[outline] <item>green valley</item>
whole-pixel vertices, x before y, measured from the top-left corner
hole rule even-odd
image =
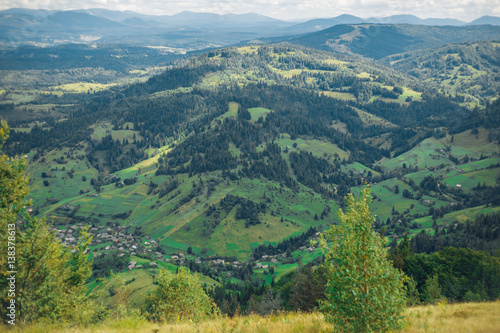
[[[454,302],[470,299],[493,300],[500,296],[498,284],[472,286],[473,276],[460,265],[448,269],[440,255],[456,259],[475,257],[473,271],[489,280],[495,272],[480,267],[496,267],[500,208],[500,101],[498,94],[498,44],[488,40],[498,29],[474,27],[470,31],[484,31],[485,41],[445,45],[416,37],[430,31],[443,40],[456,42],[442,36],[453,29],[460,38],[470,33],[463,29],[366,24],[337,26],[311,35],[286,38],[287,42],[246,44],[183,54],[150,47],[63,45],[42,50],[26,46],[35,56],[32,64],[24,58],[0,69],[5,76],[0,81],[0,114],[12,129],[2,151],[26,157],[31,203],[22,209],[20,216],[46,217],[55,235],[69,249],[79,245],[79,232],[87,227],[91,238],[88,255],[93,261],[93,272],[85,287],[107,310],[121,306],[149,311],[147,297],[162,289],[160,271],[178,272],[189,269],[223,314],[263,313],[264,298],[272,305],[279,296],[280,309],[311,311],[324,296],[325,276],[319,234],[340,222],[336,212],[346,208],[345,196],[352,192],[357,196],[368,186],[371,190],[374,231],[383,236],[392,263],[413,278],[414,288],[423,296],[431,277],[421,272],[432,271],[443,287],[443,296]],[[21,50],[0,53],[1,57],[13,59]],[[53,58],[44,65],[38,60],[58,54],[60,65]],[[389,35],[400,43],[385,49]],[[65,55],[76,53],[82,67]],[[359,47],[367,37],[374,48]],[[369,39],[369,28],[378,32]],[[445,283],[453,273],[453,283]]]

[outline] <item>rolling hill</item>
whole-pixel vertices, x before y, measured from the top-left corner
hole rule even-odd
[[[388,24],[361,24],[359,25],[341,25],[302,36],[289,38],[288,41],[292,43],[323,50],[328,50],[352,54],[358,54],[368,58],[379,59],[391,55],[415,50],[439,47],[449,43],[476,41],[479,35],[481,40],[497,40],[500,34],[500,27],[488,25],[469,26],[465,27],[408,25]]]
[[[467,109],[421,85],[415,79],[363,60],[289,45],[249,46],[212,51],[192,58],[158,76],[114,91],[105,89],[94,96],[77,97],[87,101],[67,118],[57,122],[49,121],[45,130],[34,125],[29,132],[15,131],[11,138],[18,151],[37,150],[31,153],[32,194],[37,212],[48,216],[61,226],[84,221],[99,225],[117,221],[120,225],[137,227],[169,251],[186,250],[190,245],[195,251],[249,259],[257,244],[276,243],[313,227],[321,228],[335,221],[334,211],[350,188],[355,188],[365,181],[375,182],[382,192],[400,187],[401,193],[381,197],[379,214],[381,224],[391,217],[390,208],[395,206],[405,219],[428,214],[424,200],[434,200],[439,207],[449,205],[448,201],[432,191],[419,194],[419,187],[412,188],[397,178],[398,173],[413,173],[424,167],[443,168],[464,163],[461,159],[492,157],[491,165],[495,164],[498,145],[483,143],[485,147],[481,156],[474,152],[480,145],[467,146],[459,144],[442,155],[454,135],[457,142],[470,135],[470,125],[462,120],[473,116]],[[478,130],[482,138],[495,133],[492,127]],[[70,103],[72,96],[59,96],[60,103]],[[402,198],[403,189],[410,191],[412,197]],[[387,230],[397,235],[402,233],[392,227]]]
[[[399,71],[407,73],[425,82],[432,82],[440,86],[443,92],[452,94],[456,96],[462,94],[461,103],[473,101],[480,98],[483,105],[490,100],[498,95],[500,79],[498,73],[500,69],[500,62],[499,43],[495,42],[482,41],[473,43],[457,44],[451,44],[439,48],[415,51],[391,56],[381,59],[381,62]]]
[[[162,50],[127,46],[61,46],[50,48],[21,48],[2,54],[13,66],[8,83],[0,92],[0,114],[10,122],[12,131],[5,149],[11,154],[24,153],[29,161],[31,214],[49,218],[59,238],[68,245],[74,244],[78,229],[88,224],[94,239],[90,247],[96,263],[90,287],[95,288],[111,270],[125,271],[132,261],[143,267],[123,273],[135,291],[134,302],[143,298],[141,293],[153,289],[153,269],[160,267],[173,271],[181,265],[203,274],[207,285],[255,288],[291,275],[300,263],[321,263],[321,250],[311,243],[319,232],[338,222],[335,212],[345,205],[344,196],[371,184],[374,200],[371,208],[377,215],[374,227],[396,243],[406,233],[412,238],[460,223],[465,225],[482,214],[497,213],[500,195],[498,185],[500,158],[498,111],[500,101],[483,94],[484,104],[461,104],[456,95],[473,93],[460,85],[453,95],[441,93],[442,81],[423,81],[396,66],[407,59],[424,59],[425,54],[411,53],[382,60],[393,68],[355,56],[282,43],[267,45],[245,45],[211,50],[171,61]],[[388,50],[392,51],[431,44],[417,40],[417,31],[444,33],[448,28],[383,25],[375,39],[400,31],[395,40],[408,42]],[[343,25],[327,30],[339,38],[353,32],[367,34],[368,25]],[[473,44],[464,44],[460,62],[484,56]],[[488,69],[484,76],[494,80],[493,60],[478,63]],[[473,27],[471,31],[497,31],[490,27]],[[42,68],[45,59],[52,59],[50,68]],[[440,55],[449,52],[444,49],[435,52]],[[493,44],[484,42],[485,51]],[[31,64],[26,50],[33,54]]]

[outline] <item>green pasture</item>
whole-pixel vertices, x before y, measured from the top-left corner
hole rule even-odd
[[[254,269],[254,273],[258,274],[261,278],[265,279],[266,283],[270,286],[273,276],[277,282],[283,275],[296,270],[299,265],[299,262],[289,264],[273,263],[271,261],[261,260],[256,261],[258,262],[267,265],[273,266],[275,269],[273,275],[269,274],[265,275],[264,272],[265,271],[269,272],[269,268],[264,270],[265,269]],[[292,256],[296,259],[300,254],[300,264],[304,265],[312,261],[316,258],[323,255],[323,251],[317,247],[315,250],[309,253],[305,250],[297,250],[292,252]],[[310,246],[307,243],[306,246]]]
[[[448,155],[443,151],[447,148],[443,144],[433,137],[421,141],[417,146],[416,146],[410,150],[396,157],[389,159],[385,159],[377,164],[388,170],[393,170],[401,166],[405,163],[407,167],[414,166],[421,168],[433,167],[441,165],[453,165],[454,163],[448,159]]]
[[[403,212],[409,209],[410,214],[416,214],[427,215],[431,206],[437,208],[450,203],[428,196],[423,196],[421,201],[413,199],[405,198],[401,195],[405,189],[415,194],[411,188],[411,187],[395,178],[393,178],[371,185],[371,193],[374,198],[370,207],[374,213],[379,217],[381,221],[385,222],[387,218],[391,218],[392,208],[399,212]],[[354,195],[358,197],[362,187],[354,187],[350,189]],[[422,200],[430,200],[430,204],[424,204]],[[399,188],[399,192],[397,195],[395,188],[397,184]]]
[[[238,47],[237,50],[239,53],[244,55],[249,54],[257,54],[259,46],[253,46],[252,45],[248,46]]]
[[[333,91],[323,91],[322,93],[323,95],[337,99],[348,101],[355,101],[356,99],[354,95],[350,93],[341,92]]]
[[[478,129],[478,134],[471,134],[471,129],[454,135],[449,135],[444,138],[440,139],[441,143],[447,146],[451,146],[451,153],[457,157],[464,157],[466,154],[470,157],[479,158],[482,154],[485,156],[489,156],[500,153],[500,148],[498,144],[494,142],[490,142],[489,137],[490,131],[482,127]]]
[[[33,128],[11,128],[11,131],[16,132],[26,133],[30,133],[32,129]]]
[[[323,157],[329,159],[333,158],[337,156],[341,159],[349,159],[349,153],[339,148],[337,145],[330,142],[321,140],[313,139],[298,138],[294,140],[291,139],[289,134],[284,133],[279,136],[281,137],[274,142],[281,146],[282,152],[286,147],[291,151],[296,151],[303,150],[309,152],[318,157]],[[295,143],[298,145],[295,149],[293,146]]]
[[[225,216],[221,216],[222,220],[208,237],[204,233],[203,221],[208,220],[204,213],[207,205],[203,205],[200,212],[172,234],[173,239],[180,243],[189,238],[189,245],[201,248],[207,248],[218,254],[227,255],[233,255],[241,259],[248,259],[253,248],[263,243],[276,243],[292,235],[296,235],[306,230],[311,226],[317,226],[322,223],[330,223],[334,217],[330,216],[323,221],[314,221],[314,214],[320,215],[326,202],[318,195],[314,195],[306,191],[296,193],[286,188],[282,188],[279,195],[280,186],[264,179],[241,179],[239,185],[232,184],[228,187],[223,187],[212,195],[217,200],[212,200],[207,204],[216,204],[227,194],[243,196],[255,202],[261,202],[264,195],[271,200],[265,213],[260,215],[262,223],[244,228],[245,221],[235,219],[236,207]],[[271,216],[270,211],[280,212]],[[332,210],[336,207],[332,202]],[[280,222],[282,216],[284,221]]]
[[[351,171],[355,173],[361,173],[366,176],[369,171],[371,171],[373,176],[377,176],[381,174],[380,173],[374,170],[369,168],[362,164],[357,162],[352,163],[344,165],[341,165],[341,170],[345,172],[349,172]]]
[[[108,135],[112,136],[113,140],[117,140],[122,141],[126,139],[131,143],[133,142],[134,138],[133,139],[135,133],[136,140],[142,140],[142,138],[139,131],[135,131],[129,128],[133,128],[133,123],[128,129],[113,130],[113,125],[108,122],[101,122],[97,124],[90,127],[94,130],[91,136],[92,140],[100,140]],[[124,124],[123,128],[126,128]]]
[[[444,179],[444,183],[448,186],[454,187],[458,184],[465,188],[471,189],[479,184],[483,185],[484,184],[488,186],[494,186],[498,185],[498,181],[496,181],[500,179],[500,168],[490,168],[476,171],[472,171],[449,177]]]
[[[215,119],[219,120],[224,121],[225,118],[236,118],[238,113],[239,108],[239,104],[235,102],[230,102],[228,105],[228,111],[223,114],[217,118]]]
[[[455,186],[459,184],[463,186],[463,188],[471,188],[477,185],[478,182],[485,183],[490,186],[494,186],[497,180],[500,176],[499,168],[489,168],[490,166],[500,164],[500,158],[495,157],[481,160],[472,161],[468,163],[455,166],[446,166],[443,168],[435,170],[421,170],[407,175],[404,177],[413,179],[417,185],[427,176],[431,175],[435,177],[442,177],[446,186]]]
[[[353,108],[356,112],[365,125],[370,126],[381,126],[391,128],[395,127],[397,126],[388,121],[384,119],[369,113],[361,110],[357,108]]]
[[[485,214],[496,213],[500,212],[500,207],[481,206],[471,208],[445,214],[443,217],[436,220],[436,223],[440,226],[450,225],[454,223],[464,223],[468,221],[473,221],[478,215]],[[423,229],[428,229],[432,227],[433,223],[432,216],[427,216],[414,220],[418,223],[422,225]]]
[[[108,84],[93,83],[83,82],[79,82],[75,83],[65,84],[53,87],[54,91],[60,91],[70,93],[80,93],[99,92],[104,90],[108,90],[108,89],[117,85],[116,83]]]
[[[252,122],[256,122],[259,118],[259,117],[263,117],[264,121],[267,115],[267,114],[271,112],[271,110],[265,108],[259,107],[255,107],[257,108],[252,108],[248,109],[251,115],[251,120]]]
[[[123,281],[128,283],[125,287],[131,291],[130,300],[131,305],[144,309],[145,303],[145,297],[147,293],[155,290],[157,286],[153,284],[154,279],[150,269],[134,269],[132,270],[119,273],[115,276],[104,279],[104,281],[93,281],[87,284],[88,290],[101,295],[94,300],[97,304],[102,304],[106,306],[116,306],[117,299],[113,296],[110,295],[108,290],[109,286],[117,284],[117,276],[124,280]],[[206,276],[200,274],[194,273],[199,277],[198,284],[202,285],[213,286],[220,285],[220,283]],[[158,269],[165,269],[172,273],[176,272],[177,266],[162,262],[156,262],[160,265],[155,270],[157,275]],[[141,264],[149,263],[150,261],[135,257],[131,257],[131,260],[134,260]]]
[[[170,96],[174,94],[181,93],[187,93],[191,92],[193,88],[191,87],[179,87],[179,88],[171,90],[166,90],[153,93],[152,96],[154,98],[165,98]]]
[[[29,163],[27,170],[30,180],[30,192],[29,196],[36,207],[43,207],[47,205],[47,200],[53,198],[74,198],[80,196],[80,190],[87,191],[94,191],[89,181],[93,177],[97,177],[97,171],[88,165],[86,159],[82,160],[74,158],[68,159],[66,156],[69,151],[66,147],[61,150],[53,150],[45,155],[45,162],[38,161]],[[66,164],[60,164],[55,162],[63,156],[65,157]],[[73,178],[67,173],[74,169]],[[47,174],[47,178],[42,178],[42,172]],[[81,180],[84,175],[88,179],[85,181]],[[48,182],[49,186],[43,184],[44,180]]]

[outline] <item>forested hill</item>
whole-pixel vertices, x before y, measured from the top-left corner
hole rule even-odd
[[[443,46],[450,43],[470,42],[481,40],[498,40],[500,33],[500,26],[484,25],[459,27],[449,26],[431,26],[404,24],[359,24],[357,25],[337,25],[324,30],[300,36],[283,39],[292,43],[318,49],[335,51],[343,53],[358,54],[366,58],[379,59],[391,55],[416,50],[429,49]]]
[[[451,44],[438,48],[414,51],[390,56],[381,59],[382,63],[399,71],[407,73],[424,82],[431,82],[437,84],[443,91],[457,95],[461,95],[464,102],[467,94],[482,101],[482,105],[496,96],[500,90],[500,43],[496,42],[479,41],[466,43]],[[500,40],[500,34],[496,39]]]
[[[483,109],[472,109],[457,97],[458,93],[444,94],[431,82],[424,85],[415,78],[386,67],[353,57],[286,44],[226,48],[179,60],[163,73],[135,83],[68,93],[50,86],[27,102],[0,104],[14,129],[5,148],[10,152],[28,154],[34,214],[45,215],[61,230],[87,223],[92,225],[95,238],[92,248],[101,253],[120,248],[150,261],[163,256],[147,246],[133,244],[155,241],[166,254],[189,251],[201,257],[224,256],[232,261],[255,259],[263,253],[253,251],[261,245],[277,246],[272,255],[291,253],[279,259],[291,265],[298,253],[309,261],[319,257],[318,249],[299,250],[310,243],[299,236],[311,228],[320,231],[337,220],[335,212],[348,192],[357,192],[368,183],[373,184],[374,210],[378,216],[375,227],[394,239],[457,220],[472,219],[482,212],[498,212],[499,128],[491,126],[498,101]],[[244,278],[250,274],[246,266],[239,266],[230,274]],[[99,228],[105,226],[116,239],[112,244]],[[229,276],[212,270],[210,276],[222,281]],[[4,101],[15,95],[11,90],[1,95]],[[71,244],[71,235],[59,232],[64,240]],[[289,236],[301,241],[285,241]]]

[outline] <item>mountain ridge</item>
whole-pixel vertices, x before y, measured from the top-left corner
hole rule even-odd
[[[374,17],[366,19],[346,14],[330,18],[316,19],[298,23],[280,20],[256,13],[236,14],[221,14],[187,11],[171,15],[150,15],[127,11],[116,11],[104,9],[81,9],[65,11],[36,10],[16,8],[0,11],[1,38],[5,46],[27,44],[51,45],[65,43],[92,43],[97,42],[111,43],[148,44],[182,48],[190,50],[226,46],[249,40],[264,38],[300,35],[319,31],[343,24],[415,24],[425,26],[454,26],[458,27],[475,26],[481,24],[500,25],[500,17],[484,16],[470,23],[449,19],[421,19],[413,15],[398,15],[381,18]]]

